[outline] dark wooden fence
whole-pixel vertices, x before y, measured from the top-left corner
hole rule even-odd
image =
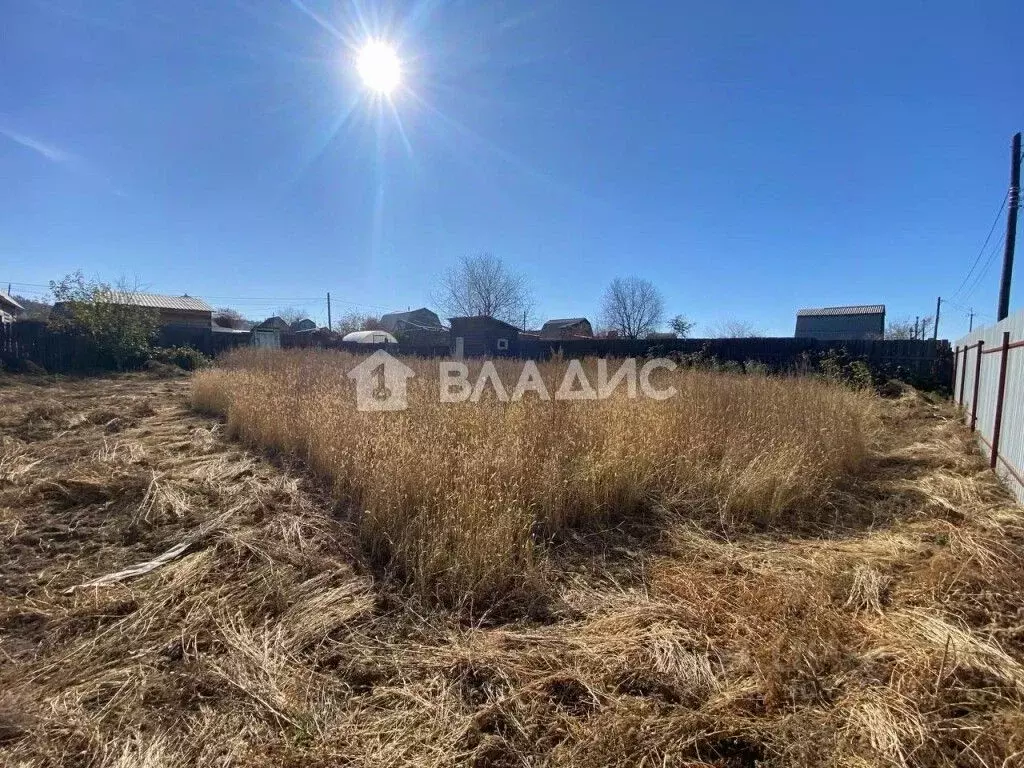
[[[777,371],[817,365],[822,356],[832,351],[852,360],[863,359],[874,371],[911,381],[920,386],[938,387],[951,381],[954,354],[948,341],[914,340],[861,340],[840,342],[788,337],[737,339],[584,339],[545,341],[522,335],[511,351],[512,355],[527,359],[543,360],[559,354],[567,358],[598,357],[637,357],[698,355],[724,362],[746,363],[752,360]],[[19,322],[0,326],[0,362],[8,364],[26,358],[52,372],[88,371],[101,367],[85,339],[53,331],[42,322]],[[281,346],[285,348],[326,348],[344,350],[358,354],[369,354],[379,348],[408,355],[439,357],[450,355],[449,347],[445,344],[399,343],[396,351],[394,345],[371,345],[341,342],[338,335],[325,332],[293,333],[281,333]],[[250,334],[227,334],[200,327],[168,326],[161,329],[158,343],[162,346],[191,346],[213,357],[229,348],[250,344]]]
[[[520,356],[543,359],[559,353],[570,358],[593,356],[634,357],[700,355],[743,364],[751,360],[766,365],[774,370],[782,370],[817,362],[831,351],[853,360],[864,360],[872,369],[901,375],[905,378],[942,383],[948,382],[952,369],[952,350],[949,341],[915,340],[870,340],[824,341],[815,339],[782,337],[718,339],[580,339],[557,341],[543,341],[521,337],[518,343]]]
[[[44,322],[24,321],[8,324],[0,324],[0,362],[9,367],[21,360],[27,360],[50,371],[59,372],[86,371],[95,368],[98,364],[90,344],[84,338],[51,331]]]
[[[775,371],[795,370],[804,366],[817,367],[823,356],[832,353],[848,360],[864,360],[875,373],[902,379],[923,387],[940,388],[948,382],[952,372],[953,356],[949,341],[913,340],[877,340],[821,341],[816,339],[781,337],[721,339],[582,339],[547,341],[524,335],[516,340],[507,356],[538,360],[543,360],[559,354],[566,358],[603,357],[668,357],[697,356],[741,364],[755,361]],[[378,349],[410,355],[439,357],[451,355],[450,347],[442,344],[399,343],[396,350],[394,345],[372,345],[341,342],[338,336],[316,331],[312,333],[281,333],[282,348],[315,348],[344,350],[358,354],[371,354]]]
[[[52,330],[45,322],[33,321],[23,321],[10,324],[0,324],[0,363],[5,367],[15,367],[19,360],[28,360],[51,372],[70,373],[93,371],[107,366],[110,362],[97,354],[88,340],[80,336]],[[216,332],[204,327],[166,326],[160,329],[157,339],[158,346],[191,346],[212,357],[234,346],[247,345],[250,340],[248,334],[228,334]]]

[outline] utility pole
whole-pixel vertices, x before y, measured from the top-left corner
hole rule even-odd
[[[332,330],[331,300],[330,292],[327,292],[327,310],[328,326],[328,330]]]
[[[933,341],[937,341],[938,335],[938,331],[941,308],[941,297],[938,297],[937,301],[936,310],[933,327]]]
[[[1014,256],[1020,188],[1021,144],[1021,132],[1014,134],[1012,142],[1011,165],[1011,179],[1008,197],[1008,209],[1004,256],[997,314],[997,322],[1005,319],[1009,312],[1010,291]]]
[[[915,322],[913,338],[916,340],[920,337],[919,330],[920,316],[915,316]]]
[[[972,308],[970,308],[969,315],[969,333],[973,331],[973,317],[976,315]]]

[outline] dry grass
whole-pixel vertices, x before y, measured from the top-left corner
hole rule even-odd
[[[399,575],[422,596],[447,603],[489,608],[508,601],[532,603],[545,594],[546,566],[542,545],[572,529],[651,523],[657,513],[679,513],[726,522],[770,524],[815,516],[835,484],[862,463],[876,421],[872,396],[810,380],[718,375],[695,371],[662,372],[658,387],[673,386],[679,394],[664,401],[630,396],[624,383],[609,400],[543,402],[531,394],[517,402],[500,402],[490,388],[478,403],[440,403],[437,362],[406,359],[418,374],[410,383],[408,411],[400,413],[358,412],[353,383],[345,374],[361,360],[349,354],[303,352],[272,354],[247,349],[233,354],[221,368],[201,373],[195,378],[193,401],[197,408],[227,417],[228,431],[247,443],[297,456],[331,483],[336,497],[356,510],[360,537],[378,571]],[[556,360],[540,367],[549,392],[556,392],[566,366]],[[508,389],[517,381],[521,363],[498,360],[498,370]],[[597,383],[596,361],[589,362],[589,380]]]
[[[749,508],[645,505],[646,525],[635,527],[599,508],[538,543],[551,602],[545,615],[492,624],[466,621],[466,612],[427,605],[418,592],[378,573],[360,521],[333,491],[282,452],[272,461],[225,438],[223,423],[189,412],[189,382],[127,378],[56,383],[0,378],[0,762],[14,766],[655,766],[1018,766],[1024,763],[1024,534],[1021,513],[984,467],[949,410],[913,394],[875,405],[883,422],[854,478],[839,471],[827,491],[749,526]],[[68,592],[68,588],[154,557],[186,539],[194,543],[183,556],[136,580]],[[812,522],[794,525],[801,504],[813,511]]]

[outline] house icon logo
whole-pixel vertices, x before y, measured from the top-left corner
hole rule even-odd
[[[406,391],[408,378],[414,376],[413,370],[383,350],[378,350],[348,372],[347,376],[355,381],[357,411],[395,411],[407,409],[408,404]]]

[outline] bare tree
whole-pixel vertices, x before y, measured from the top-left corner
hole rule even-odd
[[[333,330],[343,335],[351,332],[365,330],[383,330],[378,318],[371,315],[364,315],[358,312],[349,312],[344,315],[334,322],[334,326]]]
[[[278,309],[274,314],[281,318],[290,325],[309,317],[309,312],[304,308],[298,308],[293,306],[289,306]]]
[[[763,336],[763,333],[752,324],[746,321],[733,319],[727,319],[709,327],[710,336],[713,338],[753,338]]]
[[[927,317],[923,318],[918,322],[907,317],[891,320],[887,325],[885,331],[885,338],[895,340],[903,340],[928,338],[933,321],[933,317]]]
[[[628,338],[638,338],[653,331],[661,324],[664,308],[664,303],[661,293],[650,281],[636,277],[614,278],[603,297],[601,307],[601,321],[607,327]]]
[[[455,268],[448,270],[443,277],[435,300],[448,316],[468,316],[487,315],[518,326],[524,322],[524,315],[530,315],[534,305],[532,294],[525,276],[511,271],[505,267],[501,260],[488,252],[463,257]]]

